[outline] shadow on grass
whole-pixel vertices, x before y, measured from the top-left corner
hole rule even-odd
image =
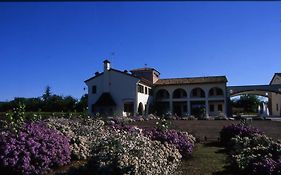
[[[203,144],[207,147],[218,147],[223,148],[223,146],[217,141],[210,141],[212,142],[207,142]]]
[[[214,172],[213,175],[236,175],[241,173],[237,172],[237,171],[233,166],[227,165],[228,166],[224,166],[224,170],[222,171]]]
[[[239,174],[239,173],[235,167],[231,166],[231,164],[230,163],[223,166],[223,170],[221,171],[211,173],[214,175],[234,175]],[[204,143],[204,146],[209,147],[215,147],[220,148],[219,150],[215,151],[215,154],[226,154],[227,156],[228,157],[228,153],[227,149],[223,146],[222,146],[220,142],[216,141],[214,141],[210,142]],[[226,161],[230,162],[229,158],[226,159],[228,160]]]

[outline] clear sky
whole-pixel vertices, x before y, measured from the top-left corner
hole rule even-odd
[[[103,2],[66,3],[0,3],[0,101],[10,100],[16,97],[40,97],[48,84],[54,93],[61,95],[71,95],[79,99],[84,93],[84,81],[94,75],[95,71],[102,71],[102,61],[107,57],[112,63],[112,67],[122,70],[142,67],[146,64],[157,69],[161,74],[161,78],[186,77],[220,75],[226,75],[228,79],[228,85],[268,84],[275,72],[281,72],[281,2],[144,2]]]

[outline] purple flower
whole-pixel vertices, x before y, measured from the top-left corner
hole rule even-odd
[[[60,134],[55,130],[50,129],[42,123],[39,122],[35,123],[30,123],[23,125],[17,136],[14,132],[6,131],[0,133],[0,166],[6,168],[13,170],[17,173],[24,174],[43,174],[47,172],[50,168],[67,164],[70,160],[70,153],[69,140],[64,136]]]
[[[236,136],[246,137],[250,137],[254,135],[255,134],[262,134],[262,132],[256,128],[242,124],[232,124],[230,125],[222,127],[224,128],[220,131],[220,135],[221,143],[226,146],[229,142],[230,140]]]
[[[178,131],[174,130],[165,130],[149,129],[145,129],[143,132],[145,136],[149,137],[150,139],[159,141],[163,143],[167,142],[168,143],[176,146],[176,147],[184,157],[185,157],[191,154],[193,150],[194,145],[194,141],[186,134],[183,132]]]

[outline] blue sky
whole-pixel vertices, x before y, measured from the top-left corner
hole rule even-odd
[[[118,2],[52,3],[0,3],[0,101],[10,100],[16,97],[40,97],[48,84],[54,93],[61,95],[71,95],[79,99],[84,93],[84,80],[88,79],[97,71],[102,71],[102,61],[107,57],[112,63],[112,67],[123,70],[142,67],[146,64],[157,69],[161,74],[161,78],[186,77],[217,75],[227,75],[229,85],[260,84],[268,84],[275,72],[281,72],[281,2],[144,2]]]

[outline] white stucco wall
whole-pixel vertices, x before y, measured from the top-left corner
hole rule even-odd
[[[97,77],[96,78],[91,80],[87,82],[86,83],[88,87],[88,110],[89,114],[92,114],[92,104],[94,104],[98,99],[104,91],[104,85],[103,81],[104,75],[101,75]],[[94,84],[97,88],[96,89],[96,94],[93,94],[92,91],[92,86],[94,86]]]
[[[112,70],[109,71],[105,71],[104,74],[97,77],[87,82],[86,83],[88,87],[88,92],[89,98],[88,103],[89,109],[89,113],[92,114],[92,108],[91,110],[92,104],[93,104],[99,99],[100,95],[104,92],[109,92],[114,100],[116,104],[116,109],[115,107],[114,113],[117,115],[123,115],[124,102],[128,102],[131,101],[135,103],[137,97],[136,90],[137,84],[139,80],[137,78]],[[96,94],[92,94],[92,88],[93,84],[97,86],[97,92]],[[136,104],[135,104],[134,109],[135,112],[136,110]]]
[[[143,114],[147,114],[149,106],[149,105],[152,101],[152,96],[149,95],[149,89],[150,89],[152,88],[148,86],[143,84],[139,83],[140,85],[144,86],[144,89],[147,88],[147,94],[138,92],[137,95],[137,101],[138,107],[141,102],[143,105]],[[147,105],[147,110],[146,108]]]
[[[271,99],[272,111],[272,115],[275,116],[281,116],[280,108],[281,106],[281,94],[275,93],[271,93]],[[271,83],[273,85],[281,84],[281,77],[277,75],[275,75]]]
[[[271,102],[272,106],[272,115],[275,116],[281,116],[280,108],[281,106],[281,94],[273,93],[272,94]]]

